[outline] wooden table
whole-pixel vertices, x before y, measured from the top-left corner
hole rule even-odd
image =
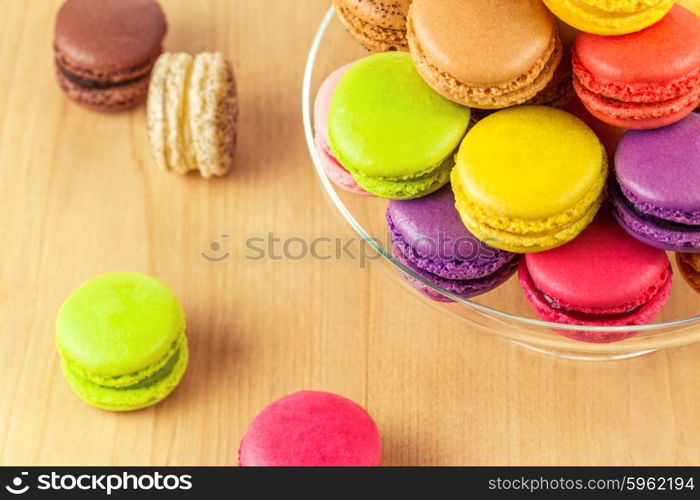
[[[214,182],[156,171],[149,154],[143,109],[111,116],[87,111],[66,100],[55,83],[51,46],[53,18],[60,2],[43,0],[0,0],[0,245],[3,263],[0,267],[0,457],[1,464],[132,464],[139,465],[234,464],[238,442],[255,413],[275,398],[303,388],[338,392],[364,405],[376,419],[384,439],[385,465],[479,464],[700,464],[700,344],[622,362],[592,364],[563,361],[534,354],[477,331],[420,303],[374,265],[362,271],[353,260],[246,260],[245,239],[273,232],[280,237],[353,236],[325,202],[311,169],[302,132],[299,99],[304,61],[313,33],[328,4],[327,0],[163,0],[169,21],[168,50],[223,50],[235,64],[241,98],[240,145],[233,174]],[[62,377],[53,339],[55,314],[62,300],[85,279],[112,270],[140,270],[158,276],[174,288],[187,312],[192,355],[189,370],[179,389],[159,406],[128,415],[94,410],[74,397]],[[201,251],[230,257],[216,265],[201,257]],[[209,247],[216,240],[222,245],[216,254]]]

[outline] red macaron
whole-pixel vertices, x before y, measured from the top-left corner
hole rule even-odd
[[[700,19],[683,7],[676,5],[657,23],[641,31],[621,36],[603,36],[580,32],[575,41],[573,50],[574,84],[577,93],[588,110],[597,118],[617,127],[639,129],[657,128],[674,123],[684,118],[700,104]]]
[[[526,297],[537,314],[545,320],[570,325],[597,326],[615,326],[640,325],[650,322],[661,310],[667,301],[672,281],[672,268],[665,251],[647,245],[628,235],[615,221],[607,206],[599,214],[592,224],[577,238],[564,246],[548,251],[526,255],[519,266],[519,278]],[[558,330],[563,334],[574,339],[592,342],[608,342],[621,340],[635,334],[627,331],[611,333],[588,331]]]
[[[281,398],[264,408],[253,421],[241,442],[239,450],[239,462],[241,466],[379,466],[381,457],[381,440],[376,424],[364,409],[349,399],[331,393],[314,391],[301,391]]]

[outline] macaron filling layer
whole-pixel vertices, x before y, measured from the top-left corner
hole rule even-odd
[[[158,361],[141,369],[131,373],[115,376],[107,376],[84,369],[67,355],[65,351],[59,348],[60,354],[66,369],[82,379],[88,380],[93,383],[102,387],[117,388],[129,388],[142,383],[161,371],[171,362],[173,358],[177,358],[177,354],[187,342],[183,324],[181,332],[176,339],[171,344],[165,354],[158,359]]]
[[[76,85],[89,89],[97,89],[95,90],[114,88],[129,85],[140,81],[148,77],[148,74],[139,76],[129,79],[116,81],[110,80],[99,80],[87,78],[71,72],[63,66],[62,66],[57,59],[56,64],[59,71],[71,82]]]
[[[130,386],[122,387],[112,387],[101,385],[88,378],[84,378],[72,371],[66,363],[62,364],[64,374],[73,391],[86,402],[101,409],[116,411],[129,411],[148,407],[160,401],[166,397],[176,388],[185,372],[188,363],[189,352],[186,340],[179,349],[167,361],[165,365],[145,379]]]
[[[577,28],[593,32],[598,32],[608,34],[622,34],[640,30],[652,24],[662,18],[673,5],[673,0],[548,0],[544,1],[554,14],[568,22],[575,24]]]
[[[616,125],[633,127],[635,123],[652,119],[664,120],[655,125],[662,126],[678,120],[689,113],[700,104],[700,89],[668,100],[655,102],[637,102],[623,101],[596,93],[585,87],[578,78],[574,78],[574,86],[581,99],[594,115],[605,117],[617,120]]]
[[[695,252],[700,250],[700,225],[685,224],[668,220],[642,211],[630,200],[623,195],[621,190],[612,183],[610,187],[612,203],[615,216],[626,231],[635,237],[652,246],[668,250]]]
[[[530,99],[545,88],[551,80],[563,54],[563,47],[557,35],[553,32],[549,45],[538,62],[526,73],[510,81],[487,87],[476,85],[471,85],[467,82],[463,82],[453,75],[431,63],[428,59],[416,36],[413,24],[409,17],[408,24],[408,38],[413,57],[417,59],[417,68],[425,79],[442,94],[474,107],[489,109],[496,109],[521,104]]]
[[[700,231],[700,213],[694,212],[688,212],[658,208],[635,199],[634,195],[626,189],[621,187],[617,181],[612,178],[610,188],[614,201],[621,203],[635,215],[659,227],[670,229],[675,231],[696,232]]]
[[[421,197],[433,193],[449,182],[450,172],[455,164],[452,153],[438,165],[414,176],[406,176],[390,177],[365,175],[356,170],[347,168],[359,186],[371,194],[381,197],[400,200]]]

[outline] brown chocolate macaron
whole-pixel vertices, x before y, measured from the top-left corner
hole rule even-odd
[[[374,52],[382,52],[396,50],[408,51],[408,45],[406,39],[406,18],[411,0],[332,0],[340,19],[348,31],[367,49]]]
[[[58,81],[63,91],[73,100],[84,106],[101,111],[118,111],[128,109],[144,101],[147,95],[151,69],[162,50],[162,44],[167,28],[165,16],[159,4],[153,0],[67,0],[59,10],[55,25],[54,47]]]
[[[700,293],[700,253],[676,253],[676,260],[680,273],[686,281],[696,292]]]
[[[429,85],[440,94],[460,104],[482,109],[498,109],[525,103],[548,86],[562,57],[562,48],[552,16],[540,0],[414,0],[410,6],[407,23],[407,37],[411,54],[418,70]]]

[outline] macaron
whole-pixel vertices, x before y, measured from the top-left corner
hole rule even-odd
[[[154,67],[148,96],[147,111],[149,137],[154,160],[159,168],[181,174],[197,171],[205,178],[224,175],[232,165],[237,139],[238,98],[232,64],[219,52],[203,52],[193,56],[186,53],[164,53],[157,61]]]
[[[328,141],[333,155],[350,173],[359,186],[371,194],[389,199],[407,199],[421,197],[436,191],[448,182],[454,154],[468,127],[471,110],[452,102],[434,92],[420,77],[407,52],[386,52],[369,56],[354,63],[340,79],[333,94],[328,121]]]
[[[86,107],[101,111],[120,111],[134,107],[146,99],[151,70],[162,49],[162,45],[167,29],[166,19],[159,4],[153,0],[67,0],[58,11],[55,24],[54,48],[57,78],[61,88],[69,98]]]
[[[314,141],[319,159],[328,178],[339,187],[354,194],[369,195],[364,189],[359,186],[352,176],[340,163],[333,154],[328,142],[328,117],[331,103],[335,88],[342,77],[352,64],[352,62],[338,69],[329,75],[319,88],[314,105]]]
[[[700,253],[676,253],[676,259],[679,271],[685,280],[696,292],[700,293]]]
[[[375,422],[364,409],[349,399],[331,393],[315,391],[301,391],[282,397],[263,409],[255,418],[241,441],[238,454],[240,466],[379,466],[381,458],[381,439]]]
[[[614,37],[580,33],[575,40],[573,59],[575,89],[581,100],[591,113],[601,120],[618,127],[636,129],[658,128],[681,120],[700,104],[700,19],[683,7],[676,5],[657,23],[639,32]]]
[[[586,108],[577,96],[574,96],[564,109],[582,120],[591,128],[601,141],[604,146],[609,159],[614,157],[617,147],[626,130],[606,123],[593,116]]]
[[[553,107],[561,109],[567,109],[569,105],[576,96],[573,85],[573,81],[570,51],[565,48],[564,52],[564,56],[559,63],[552,79],[547,86],[533,97],[526,101],[523,105],[536,105]],[[471,124],[474,125],[487,116],[500,110],[496,109],[481,109],[473,108],[471,115]]]
[[[536,313],[544,320],[569,325],[600,326],[614,326],[641,325],[649,322],[660,312],[667,301],[672,281],[672,270],[670,262],[664,251],[646,245],[633,238],[623,231],[606,208],[580,236],[564,246],[545,252],[526,255],[519,267],[519,279],[527,299]],[[574,339],[591,342],[608,342],[620,340],[634,335],[635,331],[615,332],[576,331],[563,329],[559,332]]]
[[[582,31],[602,35],[620,35],[639,31],[655,23],[665,15],[673,5],[673,0],[543,0],[548,7],[558,18]]]
[[[448,184],[435,193],[419,199],[399,201],[391,200],[386,213],[386,218],[392,241],[394,257],[418,275],[442,289],[464,298],[468,298],[488,292],[507,281],[516,272],[519,255],[496,249],[480,241],[465,228],[455,208],[455,200],[451,188]],[[435,300],[446,302],[452,300],[405,273],[406,280],[426,296]]]
[[[497,109],[524,103],[544,89],[551,80],[562,57],[562,47],[551,15],[540,1],[504,0],[441,0],[437,8],[435,0],[414,0],[410,7],[407,22],[409,48],[420,74],[438,93],[457,103],[476,108]]]
[[[676,3],[680,4],[692,12],[697,16],[700,17],[700,0],[677,0]]]
[[[347,30],[367,49],[374,52],[379,52],[399,50],[407,50],[406,31],[406,17],[411,0],[332,0],[339,18]]]
[[[681,121],[669,126],[657,129],[640,131],[628,131],[621,140],[615,158],[615,170],[611,180],[609,189],[617,220],[631,235],[647,244],[663,249],[684,252],[700,252],[700,114],[692,113]]]
[[[497,112],[483,119],[468,132],[458,152],[455,167],[451,175],[457,209],[467,229],[479,239],[494,247],[511,252],[538,252],[562,245],[574,238],[592,221],[602,202],[607,172],[607,159],[603,146],[592,130],[581,120],[564,111],[542,106],[520,106]]]
[[[188,349],[183,311],[174,293],[164,284],[152,277],[135,272],[119,272],[99,276],[83,284],[66,299],[59,311],[56,324],[56,339],[64,374],[72,390],[86,403],[105,410],[120,411],[136,410],[156,404],[170,394],[180,382],[188,364]]]

